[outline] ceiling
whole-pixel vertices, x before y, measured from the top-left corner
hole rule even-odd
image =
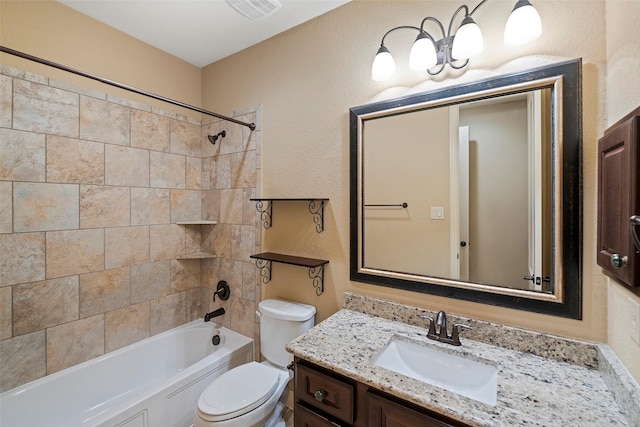
[[[342,5],[351,0],[237,0],[248,6],[255,5],[270,6],[273,2],[280,3],[281,7],[269,14],[255,20],[245,16],[228,4],[226,0],[57,0],[61,3],[159,49],[199,67],[205,66],[260,42]]]

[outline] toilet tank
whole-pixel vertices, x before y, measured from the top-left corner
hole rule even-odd
[[[316,312],[316,308],[310,305],[289,301],[277,299],[267,299],[259,303],[258,308],[258,314],[260,318],[260,350],[265,359],[278,366],[285,367],[289,363],[290,357],[289,353],[285,349],[286,344],[301,335],[314,326],[314,316]]]

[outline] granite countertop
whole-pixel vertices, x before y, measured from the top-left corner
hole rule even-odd
[[[520,425],[543,426],[637,426],[637,408],[628,408],[627,402],[618,402],[603,378],[604,372],[588,362],[572,363],[461,337],[462,346],[456,347],[427,339],[424,328],[355,311],[342,309],[287,345],[287,350],[299,357],[385,392],[433,411],[474,426],[509,426]],[[492,406],[407,377],[374,365],[372,360],[394,335],[440,348],[448,352],[490,363],[498,368],[498,392],[496,405]],[[600,355],[595,345],[596,351],[586,359],[599,366],[598,357],[608,356],[606,347]],[[635,400],[638,394],[632,394],[630,399]]]

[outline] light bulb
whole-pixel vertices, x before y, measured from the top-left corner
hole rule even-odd
[[[454,37],[452,51],[452,58],[460,60],[470,58],[477,55],[483,51],[483,37],[479,27],[470,16],[466,16],[463,20],[460,27]]]
[[[518,0],[506,23],[504,35],[504,44],[512,46],[525,44],[538,38],[542,32],[541,20],[539,15],[535,8],[530,4],[528,0]]]
[[[412,47],[410,52],[409,63],[410,69],[416,71],[429,69],[437,64],[437,56],[436,49],[432,40],[427,36],[425,32],[421,32],[418,36]]]
[[[396,68],[394,59],[388,50],[384,45],[381,45],[374,59],[372,67],[372,80],[377,81],[384,81],[389,79],[394,73]]]

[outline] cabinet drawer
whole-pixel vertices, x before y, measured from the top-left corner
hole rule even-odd
[[[295,406],[295,410],[294,427],[340,427],[340,425],[336,424],[329,420],[311,411],[305,407],[297,403]]]
[[[422,413],[381,396],[368,391],[366,395],[367,419],[367,427],[402,427],[406,426],[417,427],[454,427],[460,424],[452,424],[435,418],[426,413]]]
[[[354,414],[354,386],[337,378],[335,378],[325,373],[308,367],[299,363],[296,365],[295,386],[295,395],[296,401],[302,401],[313,407],[317,408],[327,414],[337,418],[349,424],[353,424]]]

